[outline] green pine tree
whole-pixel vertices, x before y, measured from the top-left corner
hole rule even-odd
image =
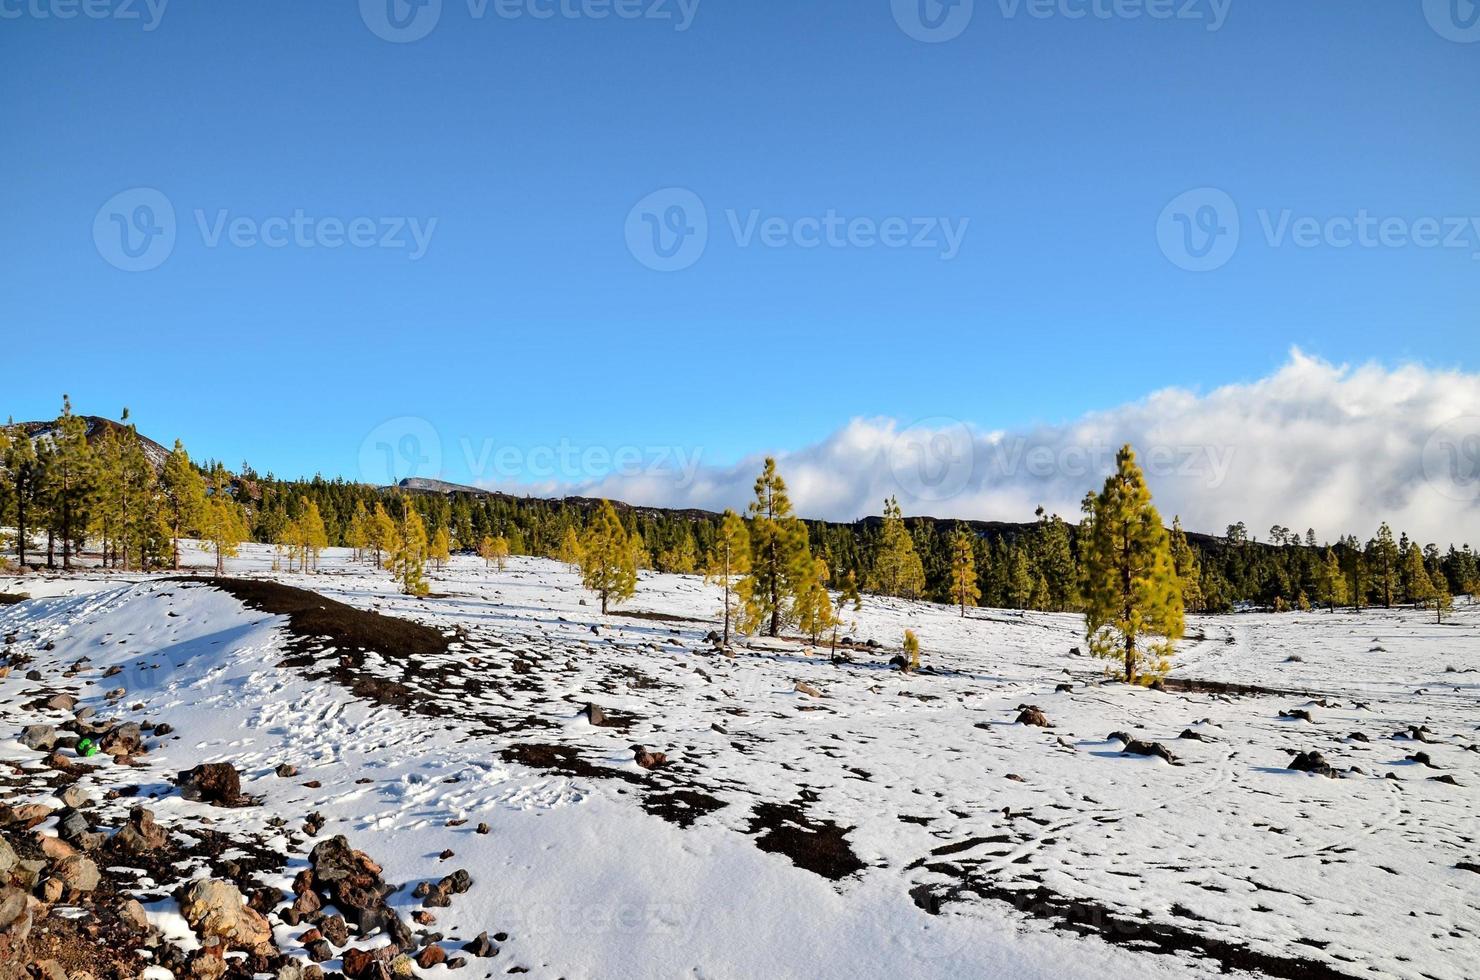
[[[609,500],[602,500],[581,543],[582,564],[581,569],[584,587],[600,596],[602,614],[607,615],[610,605],[622,603],[635,594],[638,566],[638,544],[629,534]]]
[[[1184,634],[1184,612],[1181,586],[1172,559],[1168,536],[1131,447],[1127,444],[1117,455],[1117,471],[1107,479],[1100,494],[1085,497],[1083,525],[1087,640],[1094,655],[1123,661],[1125,680],[1132,683],[1165,675],[1177,640]]]

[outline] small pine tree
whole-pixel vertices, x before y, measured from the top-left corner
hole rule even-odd
[[[974,540],[973,536],[962,529],[958,529],[952,540],[951,563],[951,583],[950,592],[953,602],[959,605],[961,617],[965,619],[967,606],[976,606],[981,596],[977,575]]]
[[[161,477],[171,534],[172,552],[172,565],[175,572],[180,569],[180,541],[183,535],[196,533],[205,502],[205,483],[200,473],[193,464],[182,442],[177,439],[165,463]]]
[[[1180,515],[1174,517],[1170,537],[1170,545],[1173,564],[1180,582],[1184,608],[1190,611],[1201,611],[1204,607],[1201,583],[1202,579],[1201,566],[1195,551],[1191,547],[1180,523]]]
[[[584,587],[600,596],[602,615],[607,615],[610,606],[623,602],[635,595],[640,544],[631,537],[610,502],[603,499],[581,543],[582,561],[581,571]]]
[[[425,596],[430,590],[424,576],[428,545],[425,525],[420,514],[410,500],[405,500],[402,507],[402,518],[395,528],[395,534],[387,564],[401,585],[404,595]]]
[[[303,511],[298,521],[298,542],[300,553],[302,570],[306,573],[311,569],[317,571],[321,551],[328,546],[328,534],[318,504],[312,500],[301,499]]]
[[[444,569],[451,556],[451,537],[448,528],[444,525],[438,528],[432,539],[428,556],[435,562],[437,569]]]
[[[870,578],[870,590],[881,594],[914,599],[924,592],[925,576],[922,561],[903,519],[897,499],[890,497],[884,501],[883,527],[880,541],[876,551]]]
[[[345,533],[346,544],[353,549],[353,556],[356,561],[364,560],[365,552],[370,548],[372,519],[363,501],[357,501],[353,514]]]
[[[820,557],[812,558],[810,572],[799,583],[795,604],[798,628],[815,644],[819,642],[823,634],[834,626],[834,614],[832,600],[827,588],[830,571],[825,560]]]
[[[397,528],[395,520],[388,513],[381,502],[377,501],[368,526],[368,547],[374,551],[375,563],[378,568],[385,564],[385,556],[394,548],[397,538]]]
[[[1334,551],[1328,548],[1318,576],[1318,600],[1329,607],[1330,611],[1334,613],[1336,606],[1347,604],[1349,591],[1346,576]]]
[[[1406,551],[1401,576],[1403,584],[1406,600],[1416,606],[1424,606],[1432,597],[1433,581],[1424,561],[1423,553],[1416,544],[1410,544]]]
[[[783,624],[794,620],[797,595],[811,574],[812,564],[806,527],[794,516],[785,482],[777,471],[775,460],[768,457],[754,486],[755,499],[749,504],[751,553],[750,571],[738,586],[744,609],[739,631],[748,634],[764,627],[771,637],[779,636]]]
[[[1453,609],[1453,599],[1448,580],[1442,570],[1437,569],[1432,573],[1430,596],[1435,605],[1437,622],[1442,625],[1444,619],[1444,614]]]
[[[830,661],[836,663],[838,631],[843,622],[842,615],[844,609],[850,605],[855,612],[861,611],[862,606],[860,592],[855,574],[850,569],[841,581],[836,602],[836,612],[833,617],[832,632],[830,651]]]
[[[912,673],[918,670],[920,665],[920,645],[918,637],[913,630],[905,629],[902,647],[907,670]]]
[[[579,570],[583,562],[583,550],[580,537],[574,527],[567,526],[563,533],[556,551],[556,559],[568,565],[573,572]]]
[[[1127,444],[1117,455],[1117,471],[1107,479],[1100,495],[1088,494],[1084,503],[1085,520],[1081,527],[1084,551],[1087,640],[1094,655],[1123,661],[1126,682],[1165,675],[1176,642],[1184,632],[1184,613],[1181,584],[1172,561],[1168,537],[1131,447]]]
[[[209,495],[204,503],[200,524],[201,537],[213,548],[215,555],[215,575],[220,578],[224,573],[224,560],[237,555],[239,545],[250,538],[250,530],[243,509],[232,496],[229,476],[218,462],[211,475]]]
[[[714,546],[710,553],[705,579],[708,583],[720,585],[722,590],[722,644],[728,648],[730,641],[732,616],[736,611],[734,600],[736,578],[748,573],[750,565],[750,545],[749,532],[743,519],[731,509],[724,512]]]

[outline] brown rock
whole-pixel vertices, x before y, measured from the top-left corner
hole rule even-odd
[[[223,941],[233,947],[255,952],[268,952],[271,948],[271,930],[265,918],[247,906],[239,890],[229,882],[216,879],[196,880],[187,887],[181,900],[182,914],[194,930],[205,940],[213,938]]]
[[[164,829],[156,824],[152,811],[142,807],[134,807],[131,811],[127,822],[114,838],[118,846],[131,853],[138,854],[156,850],[165,846],[168,842],[168,834]]]
[[[141,904],[137,900],[129,899],[124,902],[120,908],[120,920],[127,926],[138,932],[147,933],[151,927],[147,914]]]
[[[1047,728],[1053,727],[1042,710],[1037,705],[1020,705],[1020,713],[1014,723]]]
[[[96,889],[102,878],[95,863],[89,858],[82,856],[72,856],[61,860],[55,865],[55,874],[72,892],[90,892]]]
[[[180,773],[176,781],[186,799],[199,801],[225,807],[236,807],[248,805],[252,802],[241,794],[239,771],[229,763],[212,763],[200,765],[189,771]]]
[[[415,958],[417,965],[423,969],[429,969],[433,966],[446,962],[446,955],[444,951],[439,945],[431,944],[422,950]]]
[[[633,749],[636,763],[642,768],[650,770],[666,766],[668,761],[665,753],[657,753],[649,752],[644,746],[636,745]]]
[[[39,887],[39,897],[48,904],[54,904],[62,900],[65,886],[58,878],[50,877],[43,881]]]

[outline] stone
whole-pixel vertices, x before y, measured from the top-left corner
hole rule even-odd
[[[191,770],[180,773],[176,781],[186,799],[227,807],[237,807],[246,805],[252,802],[241,795],[240,772],[229,763],[200,764]]]
[[[59,694],[54,696],[45,703],[47,707],[54,710],[71,711],[77,706],[77,698],[68,694]]]
[[[1020,712],[1016,719],[1015,724],[1049,728],[1053,727],[1042,710],[1037,705],[1019,705]]]
[[[1160,743],[1156,742],[1149,742],[1133,739],[1126,743],[1122,750],[1124,753],[1138,755],[1159,757],[1171,764],[1176,764],[1176,760],[1173,754]]]
[[[216,938],[234,947],[257,953],[269,952],[272,934],[269,924],[263,916],[248,907],[240,891],[231,883],[217,879],[202,879],[189,884],[181,898],[181,910],[187,922],[204,939]]]
[[[136,900],[128,899],[121,906],[119,912],[120,920],[127,926],[137,932],[147,933],[151,927],[147,914],[142,905]]]
[[[650,752],[643,746],[636,744],[633,748],[636,763],[642,768],[649,770],[660,768],[667,765],[668,761],[665,753],[658,753]]]
[[[78,849],[57,837],[42,836],[40,840],[40,849],[45,856],[53,861],[60,861],[77,855]]]
[[[46,878],[40,885],[38,889],[40,898],[48,904],[54,904],[62,900],[65,888],[62,882],[56,878]]]
[[[86,793],[79,787],[75,785],[70,785],[61,790],[58,797],[66,807],[75,810],[80,809],[87,805],[90,801]]]
[[[0,836],[0,882],[4,881],[18,864],[18,856],[12,847],[4,838]]]
[[[152,811],[141,806],[132,808],[125,826],[115,835],[114,840],[118,846],[131,853],[140,854],[160,849],[168,844],[168,833],[156,823]]]
[[[594,726],[605,726],[607,719],[604,710],[598,705],[594,703],[587,703],[585,710],[585,714],[589,723]]]
[[[96,889],[102,878],[96,865],[91,859],[84,856],[74,855],[58,862],[55,867],[55,874],[72,892],[90,892]]]
[[[325,917],[320,924],[320,930],[328,941],[339,947],[348,946],[349,938],[348,925],[343,916],[335,914]]]
[[[49,751],[55,746],[58,735],[54,726],[42,724],[29,725],[21,732],[20,741],[29,749],[37,751]]]
[[[487,931],[480,933],[473,941],[462,946],[462,950],[480,958],[489,958],[495,956],[499,951],[497,946],[490,940]]]
[[[432,944],[424,948],[415,958],[417,965],[423,969],[429,969],[434,966],[446,962],[446,952],[438,945]]]
[[[137,755],[144,751],[141,727],[137,724],[131,722],[112,727],[99,739],[99,747],[102,752],[116,757]]]
[[[283,778],[290,778],[295,777],[298,773],[298,768],[287,763],[281,763],[274,771],[277,776]]]
[[[813,698],[823,698],[824,694],[816,687],[806,682],[798,680],[794,682],[794,690],[797,692]]]

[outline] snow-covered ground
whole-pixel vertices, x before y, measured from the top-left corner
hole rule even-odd
[[[0,593],[28,592],[34,599],[0,609],[0,632],[45,680],[0,679],[0,760],[22,768],[0,781],[0,801],[47,800],[41,757],[14,740],[23,725],[64,717],[36,705],[38,693],[69,689],[102,714],[169,722],[175,729],[136,768],[102,765],[88,778],[98,787],[142,786],[161,822],[251,833],[290,855],[278,884],[286,891],[310,844],[293,832],[311,810],[384,865],[386,880],[411,884],[466,867],[475,887],[437,915],[449,953],[480,932],[508,934],[497,957],[423,975],[478,978],[521,968],[536,977],[1189,977],[1250,968],[1284,976],[1480,977],[1480,874],[1457,866],[1480,864],[1480,607],[1463,606],[1441,627],[1429,612],[1383,611],[1193,618],[1172,677],[1273,688],[1262,696],[1150,691],[1103,683],[1103,664],[1080,654],[1079,616],[970,610],[868,597],[849,634],[882,645],[839,667],[799,642],[754,641],[727,659],[703,640],[716,623],[718,592],[697,578],[644,573],[635,600],[606,618],[563,565],[516,558],[501,572],[465,556],[432,575],[433,597],[400,597],[386,574],[330,550],[314,576],[273,572],[270,548],[246,547],[230,574],[267,577],[359,607],[460,632],[444,656],[372,655],[360,670],[395,682],[403,700],[356,696],[332,670],[333,649],[307,665],[281,617],[253,610],[209,585],[88,571],[72,577],[0,579]],[[206,761],[234,762],[264,806],[226,811],[182,800],[163,777]],[[920,635],[928,672],[905,677],[886,665],[907,626]],[[1315,749],[1346,776],[1339,779],[1288,770],[1293,753]],[[1115,732],[1165,744],[1179,764],[1123,753]],[[635,764],[633,745],[668,754],[670,766],[649,772]],[[1014,725],[1021,704],[1039,705],[1054,728]],[[592,726],[581,709],[595,701],[626,728]],[[172,903],[140,884],[163,925]],[[305,930],[274,921],[284,951]],[[408,887],[390,900],[403,913],[419,906]],[[84,656],[90,668],[66,679],[59,670]],[[294,779],[272,773],[284,761],[300,768]],[[132,798],[103,803],[121,818]],[[1425,725],[1427,744],[1404,735]]]

